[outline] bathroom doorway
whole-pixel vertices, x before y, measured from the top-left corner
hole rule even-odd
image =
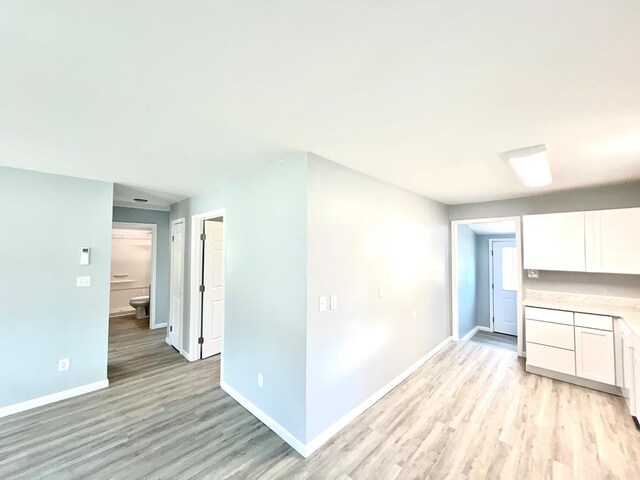
[[[110,301],[109,314],[110,318],[133,316],[150,328],[156,328],[155,316],[156,272],[157,242],[157,226],[153,224],[114,222],[112,232],[112,258],[110,288]]]

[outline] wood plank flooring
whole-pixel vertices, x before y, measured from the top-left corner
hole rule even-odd
[[[143,323],[128,318],[111,321],[110,388],[0,419],[0,479],[202,479],[445,479],[640,479],[640,437],[620,398],[525,373],[521,362],[513,352],[479,343],[451,344],[306,461],[219,388],[219,357],[190,363],[164,343],[164,330],[149,331]]]
[[[517,353],[517,337],[496,332],[478,331],[469,341],[491,346],[498,348],[503,348]]]

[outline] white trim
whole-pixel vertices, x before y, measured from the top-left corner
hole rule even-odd
[[[0,418],[28,410],[84,394],[109,387],[109,379],[104,380],[66,390],[52,394],[0,408]]]
[[[183,339],[184,321],[184,264],[186,245],[186,221],[184,217],[172,220],[170,224],[170,256],[169,301],[168,324],[173,325],[177,323],[179,325],[178,334],[178,343],[181,352]],[[174,262],[174,250],[173,246],[174,226],[180,223],[183,223],[183,244],[181,253],[183,266],[182,297],[182,307],[180,313],[180,318],[174,321],[173,316],[174,309],[173,306],[174,297],[173,286],[173,278],[175,273],[173,268]],[[168,331],[169,344],[173,346],[171,342],[171,335]]]
[[[304,454],[288,441],[292,447],[299,451],[303,456],[307,457],[318,449],[335,435],[383,397],[405,380],[419,368],[452,341],[451,335],[400,374],[337,421],[317,436],[311,441],[307,443]]]
[[[493,332],[493,330],[491,328],[483,326],[478,326],[477,325],[478,331]]]
[[[196,355],[192,356],[185,350],[181,348],[180,347],[179,353],[184,357],[190,362],[193,362],[199,360],[201,359]]]
[[[226,243],[226,225],[227,221],[225,209],[218,209],[191,216],[191,264],[190,295],[191,299],[190,303],[189,326],[189,352],[187,357],[191,362],[200,358],[198,339],[199,336],[201,303],[200,292],[198,288],[200,284],[200,276],[202,273],[202,243],[200,239],[200,234],[203,228],[203,221],[215,218],[223,218],[223,272],[225,271],[227,246]],[[224,378],[224,326],[225,320],[223,307],[223,317],[221,331],[220,380],[222,385]],[[223,305],[226,305],[226,281],[223,280]]]
[[[151,301],[149,305],[149,328],[151,329],[155,328],[156,307],[155,306],[157,299],[156,290],[157,292],[157,251],[158,247],[157,234],[157,224],[151,223],[141,223],[129,222],[116,221],[112,222],[112,228],[132,229],[141,230],[151,229],[152,235],[152,261],[151,284],[150,295]]]
[[[113,204],[114,207],[125,208],[137,209],[154,211],[165,212],[170,212],[170,206],[159,205],[155,204],[150,204],[141,202],[137,202],[133,204],[120,201],[114,201]]]
[[[225,382],[221,381],[220,384],[221,388],[247,410],[280,437],[288,444],[304,457],[307,457],[310,453],[307,446],[271,417],[245,397],[238,392]]]
[[[464,343],[462,342],[467,342],[478,332],[480,328],[479,326],[476,326],[470,330],[464,337],[459,340],[459,342]]]
[[[458,293],[458,276],[457,272],[458,260],[458,225],[465,225],[479,223],[487,223],[501,221],[513,221],[515,228],[516,266],[521,273],[518,277],[517,304],[517,334],[518,356],[525,356],[524,351],[524,338],[523,291],[522,248],[522,223],[520,215],[511,217],[502,217],[451,221],[451,320],[452,336],[454,341],[459,341],[459,316]]]
[[[165,344],[166,342],[169,346],[173,346],[172,345],[170,341],[169,337],[165,337]]]
[[[150,326],[151,329],[156,329],[165,328],[167,327],[167,323],[165,321],[165,323],[153,325],[154,326]]]

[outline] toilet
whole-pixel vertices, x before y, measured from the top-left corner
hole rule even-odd
[[[138,319],[142,319],[148,317],[150,298],[149,296],[139,296],[135,297],[132,297],[129,302],[130,306],[136,309],[136,313],[135,318]]]

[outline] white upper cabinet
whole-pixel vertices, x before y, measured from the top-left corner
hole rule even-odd
[[[640,274],[640,208],[623,209],[585,212],[586,271],[591,272],[630,274]]]
[[[585,212],[571,212],[567,213],[536,215],[523,216],[523,254],[524,260],[523,265],[525,269],[585,272],[586,268],[585,253]]]

